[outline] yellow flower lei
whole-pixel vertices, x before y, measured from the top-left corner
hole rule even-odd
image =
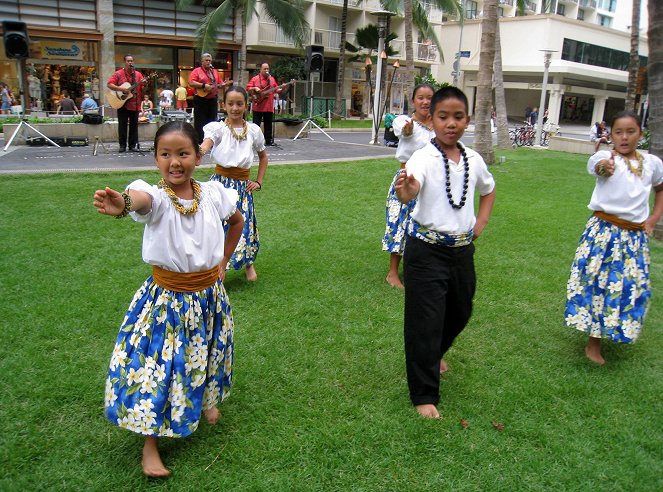
[[[192,215],[196,213],[198,209],[201,195],[201,188],[199,183],[191,178],[191,182],[194,196],[192,204],[190,208],[185,208],[179,200],[179,198],[163,179],[161,179],[157,186],[165,191],[169,197],[175,208],[181,215]]]
[[[246,139],[248,132],[248,127],[247,123],[243,119],[243,126],[242,133],[238,135],[228,119],[226,119],[225,122],[229,129],[232,137],[238,141],[242,141],[242,140]]]
[[[641,154],[636,151],[636,158],[638,162],[637,168],[631,164],[631,160],[624,155],[623,154],[619,154],[624,160],[630,172],[638,177],[642,178],[642,175],[644,167],[644,160]]]

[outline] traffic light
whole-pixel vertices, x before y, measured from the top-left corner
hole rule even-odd
[[[9,59],[24,59],[29,57],[29,39],[25,22],[11,21],[2,21],[4,42],[6,55]]]
[[[307,72],[318,72],[322,71],[323,66],[324,62],[324,47],[317,45],[311,45],[306,47],[306,56],[305,63]]]

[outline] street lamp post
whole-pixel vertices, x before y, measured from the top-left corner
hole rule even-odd
[[[548,74],[552,53],[557,52],[554,50],[539,50],[544,52],[544,71],[541,95],[537,120],[537,126],[535,134],[535,139],[534,146],[540,146],[543,123],[543,119],[545,111],[545,103],[547,90]]]
[[[462,0],[461,3],[462,12],[463,14],[460,19],[460,30],[458,50],[456,53],[452,74],[453,78],[453,86],[457,87],[459,79],[460,71],[460,59],[462,43],[464,24],[465,0]]]
[[[396,13],[386,10],[370,12],[377,17],[378,27],[378,32],[377,67],[375,77],[375,87],[373,103],[373,123],[371,144],[378,144],[378,138],[380,122],[380,104],[382,85],[381,77],[383,60],[382,56],[385,51],[385,44],[387,20]]]

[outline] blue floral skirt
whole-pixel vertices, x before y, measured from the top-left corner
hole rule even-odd
[[[395,174],[388,192],[386,204],[386,228],[382,243],[382,250],[392,253],[403,254],[406,238],[406,227],[410,214],[416,203],[415,198],[406,204],[401,203],[396,195],[395,186],[398,177],[402,169],[399,169]]]
[[[231,309],[223,284],[218,280],[213,286],[198,292],[174,292],[157,285],[150,276],[136,293],[130,305],[120,329],[111,358],[105,393],[105,414],[113,424],[140,434],[153,436],[184,437],[196,430],[203,410],[214,408],[229,395],[232,381],[234,323]]]
[[[565,321],[568,326],[587,333],[591,337],[606,338],[619,343],[633,343],[639,335],[645,318],[651,296],[649,275],[650,269],[649,241],[644,231],[629,231],[592,216],[588,221],[577,248],[567,286]]]
[[[233,179],[223,176],[214,173],[209,180],[221,182],[226,188],[237,190],[238,194],[238,198],[237,207],[240,211],[244,219],[244,225],[241,237],[235,251],[228,263],[228,268],[239,270],[243,267],[251,265],[255,262],[260,245],[256,216],[255,215],[253,194],[246,191],[246,185],[249,181]],[[224,226],[226,234],[228,230],[227,222]]]

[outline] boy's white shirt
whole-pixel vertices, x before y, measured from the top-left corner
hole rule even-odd
[[[455,209],[450,205],[447,195],[444,162],[440,152],[429,142],[426,146],[416,151],[408,161],[406,165],[407,174],[413,176],[420,183],[420,189],[416,199],[416,204],[410,215],[413,219],[426,228],[437,232],[455,234],[466,233],[473,228],[476,222],[474,207],[475,191],[484,196],[490,194],[495,186],[495,182],[483,159],[477,152],[465,147],[465,151],[469,162],[469,181],[465,205],[459,210]],[[453,201],[457,204],[461,201],[464,179],[464,165],[449,159],[450,179]]]

